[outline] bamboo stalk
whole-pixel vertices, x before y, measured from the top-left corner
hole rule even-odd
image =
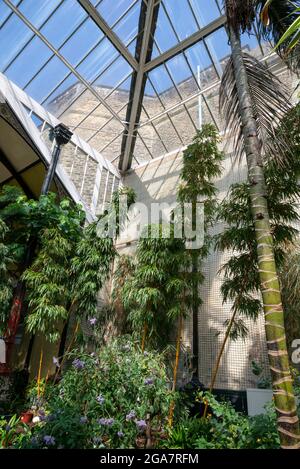
[[[73,335],[65,353],[64,354],[61,362],[60,365],[57,370],[54,379],[54,383],[55,383],[59,373],[62,368],[63,363],[64,364],[66,357],[70,350],[73,344],[79,328],[79,322],[78,320],[73,334]]]
[[[141,346],[142,353],[144,352],[145,348],[146,339],[147,335],[148,327],[146,322],[145,321],[144,325],[142,341]]]
[[[173,393],[176,390],[177,378],[179,364],[180,352],[181,343],[182,327],[183,319],[182,314],[181,314],[178,321],[178,328],[176,344],[176,354],[174,366],[173,371],[173,382],[172,389]],[[174,414],[175,406],[175,400],[173,399],[170,405],[169,413],[168,422],[169,427],[172,427],[173,423]]]
[[[210,394],[213,391],[216,380],[220,365],[222,356],[228,339],[233,325],[237,310],[235,310],[232,316],[229,324],[227,328],[223,342],[217,358],[217,360],[213,370],[212,377],[209,389]],[[207,417],[208,405],[209,404],[207,400],[206,401],[203,416],[205,418]]]
[[[41,372],[43,357],[43,348],[41,348],[40,359],[39,363],[38,380],[38,397],[40,397],[40,384],[41,376]]]

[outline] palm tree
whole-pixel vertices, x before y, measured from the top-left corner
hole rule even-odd
[[[281,58],[282,58],[293,71],[299,70],[300,62],[300,4],[300,0],[256,0],[256,8],[261,20],[258,24],[260,33],[264,39],[269,40],[274,44],[276,44],[276,49]]]
[[[282,448],[289,449],[300,449],[300,434],[296,403],[293,388],[286,342],[283,311],[280,288],[275,261],[266,194],[266,187],[262,163],[262,133],[259,129],[258,111],[253,101],[253,93],[251,93],[245,60],[241,47],[240,34],[251,27],[255,17],[256,5],[256,0],[225,0],[225,4],[228,21],[229,38],[232,50],[232,69],[235,82],[235,88],[232,92],[236,91],[239,116],[242,126],[242,135],[247,164],[251,208],[255,231],[260,282],[265,318],[265,325],[268,353],[273,386],[274,400],[278,418],[278,428]],[[272,96],[273,103],[276,96]]]

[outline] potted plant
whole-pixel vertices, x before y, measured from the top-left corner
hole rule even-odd
[[[265,370],[262,365],[253,361],[251,362],[252,368],[252,373],[258,378],[257,383],[257,388],[250,388],[246,389],[247,397],[248,415],[253,416],[262,414],[266,412],[265,407],[266,404],[272,401],[273,392],[271,388],[271,382],[270,378],[266,377]]]

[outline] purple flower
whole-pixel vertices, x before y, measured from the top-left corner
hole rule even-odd
[[[59,360],[59,359],[53,356],[53,364],[58,367],[60,367]]]
[[[43,441],[44,441],[46,445],[51,446],[51,445],[55,445],[55,439],[54,437],[49,435],[45,435],[43,439]]]
[[[78,369],[83,369],[85,366],[85,362],[79,359],[75,359],[72,363],[73,366]]]
[[[46,421],[47,419],[47,418],[44,411],[42,409],[41,411],[40,409],[39,414],[40,421]]]
[[[85,424],[89,421],[88,420],[87,416],[84,416],[80,417],[80,422],[81,424]]]
[[[87,321],[89,321],[90,325],[94,326],[96,324],[97,320],[97,318],[93,317],[95,318],[91,318]]]
[[[144,384],[147,385],[152,385],[154,382],[153,378],[147,378],[144,380]]]
[[[124,435],[125,434],[121,431],[118,431],[117,434],[119,438],[122,438]]]
[[[12,428],[10,425],[6,425],[5,429],[8,433]]]
[[[150,354],[146,351],[143,352],[145,353],[143,353],[145,357],[146,357]]]
[[[136,422],[137,428],[141,431],[145,430],[147,428],[147,424],[145,420],[137,420]]]
[[[133,410],[132,410],[129,412],[130,413],[126,415],[126,421],[128,421],[133,420],[136,416],[136,412]]]
[[[98,424],[100,425],[107,426],[111,427],[113,424],[115,420],[112,418],[101,418],[98,420]]]
[[[105,400],[105,399],[100,393],[100,395],[96,397],[97,402],[101,405],[104,404]]]
[[[38,438],[36,437],[32,437],[30,440],[30,441],[32,445],[37,445],[38,443]]]

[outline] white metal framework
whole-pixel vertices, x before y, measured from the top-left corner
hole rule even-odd
[[[201,106],[202,123],[212,122],[221,130],[221,124],[216,101],[217,91],[224,66],[230,52],[226,30],[226,21],[220,0],[38,0],[0,0],[0,39],[5,45],[0,52],[0,70],[41,105],[40,113],[49,111],[59,120],[65,122],[84,141],[117,166],[122,173],[130,169],[132,163],[137,165],[175,150],[188,144],[199,125],[199,102]],[[269,54],[268,46],[261,42],[256,33],[251,36],[245,35],[241,38],[243,47],[261,59]],[[89,167],[87,163],[83,169],[83,174],[88,175]],[[186,132],[182,132],[182,122],[185,123]]]

